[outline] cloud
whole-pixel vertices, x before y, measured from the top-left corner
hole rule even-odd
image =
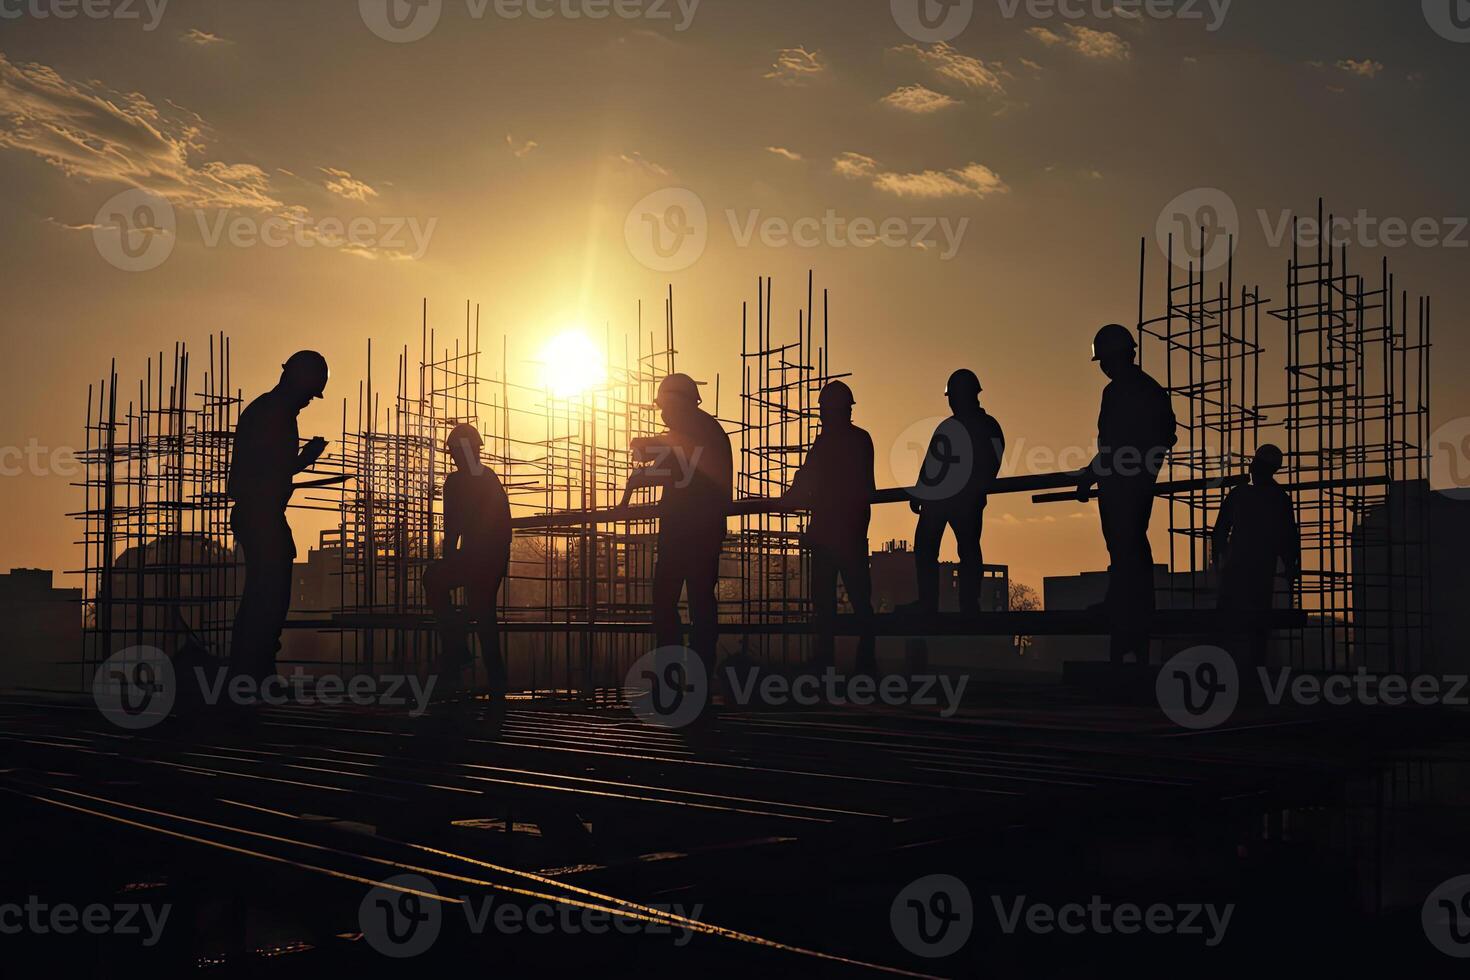
[[[834,172],[849,179],[859,179],[872,176],[877,172],[879,165],[875,159],[853,152],[846,152],[834,159]]]
[[[193,27],[180,35],[180,40],[186,43],[201,47],[207,47],[231,43],[219,36]]]
[[[524,159],[540,147],[536,141],[530,140],[518,143],[509,132],[506,136],[506,142],[514,156],[518,159]]]
[[[327,189],[338,196],[351,200],[365,202],[378,196],[378,191],[366,183],[354,177],[348,172],[332,168],[320,168],[322,173],[326,174],[329,179],[324,183]]]
[[[1067,23],[1064,28],[1067,33],[1065,36],[1045,27],[1035,27],[1028,29],[1027,33],[1048,47],[1060,46],[1090,59],[1125,61],[1131,59],[1131,46],[1116,34]]]
[[[1352,75],[1369,80],[1375,79],[1384,71],[1385,67],[1382,63],[1369,59],[1360,60],[1348,59],[1342,59],[1335,64],[1338,69]]]
[[[929,170],[907,173],[884,170],[876,159],[848,151],[834,160],[834,173],[852,180],[868,180],[875,189],[898,197],[922,199],[970,198],[981,199],[1008,192],[1009,188],[997,174],[986,166],[972,162],[961,168],[943,171]]]
[[[619,160],[628,166],[636,168],[652,176],[664,178],[673,176],[672,171],[662,165],[644,158],[639,152],[635,151],[631,153],[624,153],[619,156]]]
[[[790,161],[799,162],[804,159],[801,154],[783,147],[773,146],[767,146],[766,151]]]
[[[947,43],[940,42],[927,48],[917,44],[909,44],[891,49],[893,53],[913,57],[937,76],[969,90],[1000,95],[1005,94],[1000,65],[989,65],[980,60],[960,53]]]
[[[802,47],[783,49],[777,53],[776,61],[764,77],[783,85],[792,86],[802,85],[826,72],[827,66],[819,51],[808,51]]]
[[[961,101],[929,89],[921,85],[915,84],[901,87],[881,100],[882,103],[898,110],[914,114],[923,115],[931,114],[961,104]]]

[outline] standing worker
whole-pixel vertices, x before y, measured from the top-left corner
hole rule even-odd
[[[1098,454],[1081,475],[1077,499],[1088,502],[1094,486],[1098,487],[1101,524],[1110,559],[1106,604],[1111,626],[1110,659],[1120,665],[1128,653],[1134,654],[1141,665],[1148,662],[1152,614],[1154,610],[1153,561],[1148,533],[1158,476],[1169,451],[1177,443],[1177,422],[1168,392],[1136,364],[1137,344],[1131,331],[1118,324],[1105,325],[1097,334],[1093,346],[1093,359],[1110,380],[1104,391],[1098,426]]]
[[[835,658],[834,620],[837,610],[837,583],[840,575],[855,614],[863,626],[857,653],[857,672],[876,674],[875,641],[870,627],[873,613],[868,541],[872,497],[875,489],[873,442],[868,432],[852,423],[854,397],[850,387],[840,380],[825,384],[818,398],[822,427],[785,497],[786,502],[809,509],[811,516],[804,540],[810,551],[810,594],[817,622],[815,667],[833,667]]]
[[[1268,444],[1258,448],[1251,465],[1251,483],[1235,488],[1225,499],[1213,531],[1213,564],[1222,570],[1218,607],[1222,610],[1249,614],[1258,620],[1272,609],[1278,560],[1292,582],[1300,575],[1300,536],[1290,495],[1274,478],[1285,460],[1280,447]],[[1263,666],[1269,631],[1263,626],[1253,624],[1249,653],[1253,663],[1246,666]]]
[[[1006,442],[1000,425],[978,404],[982,387],[975,373],[963,368],[951,375],[945,393],[953,414],[936,429],[928,447],[917,485],[912,491],[911,509],[919,516],[915,533],[915,563],[919,612],[931,615],[938,611],[939,554],[945,527],[953,529],[960,561],[957,586],[960,613],[973,615],[980,611],[980,594],[984,568],[981,540],[988,492],[1000,469]]]
[[[315,436],[302,447],[299,443],[297,414],[312,401],[322,397],[330,375],[325,358],[315,351],[301,351],[288,358],[277,386],[254,400],[241,414],[236,430],[227,491],[234,503],[230,526],[245,559],[245,581],[232,629],[230,673],[263,681],[275,674],[282,630],[289,610],[296,550],[285,513],[293,491],[293,476],[313,466],[328,445],[325,439]]]
[[[708,676],[713,677],[718,635],[717,587],[720,555],[726,531],[727,516],[733,497],[733,456],[729,437],[717,419],[699,407],[702,402],[696,383],[685,374],[671,374],[661,381],[656,402],[668,431],[657,437],[632,440],[633,460],[643,465],[632,473],[619,508],[625,508],[634,490],[645,487],[661,487],[656,563],[652,586],[652,614],[658,647],[682,645],[683,627],[679,612],[680,596],[687,586],[691,625],[691,647],[702,658]]]
[[[463,587],[469,614],[475,619],[490,695],[503,696],[507,688],[507,676],[499,641],[497,601],[500,586],[508,571],[512,536],[509,498],[497,474],[481,462],[482,438],[476,427],[463,423],[452,431],[445,445],[457,468],[444,482],[444,557],[426,568],[422,581],[426,596],[438,622],[443,645],[442,675],[454,679],[465,665],[471,663],[464,621],[455,614],[452,591]]]

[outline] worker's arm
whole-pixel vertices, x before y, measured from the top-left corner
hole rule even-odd
[[[802,506],[810,503],[816,496],[816,485],[820,483],[819,475],[824,454],[822,436],[818,435],[816,440],[803,463],[793,478],[791,487],[782,495],[782,502],[794,506]]]
[[[458,552],[463,536],[463,507],[452,481],[446,481],[444,492],[444,524],[445,528],[444,545],[444,554],[446,558]]]
[[[1300,534],[1294,511],[1294,507],[1288,495],[1283,507],[1283,540],[1281,544],[1280,553],[1288,578],[1294,580],[1301,576],[1301,555]]]
[[[1227,556],[1234,520],[1234,493],[1227,496],[1222,505],[1214,527],[1212,531],[1212,547],[1211,562],[1214,567],[1218,568],[1222,567]]]
[[[675,476],[667,463],[673,447],[667,436],[635,438],[630,444],[631,456],[636,463],[647,464],[635,468],[630,476],[621,499],[616,509],[622,510],[627,508],[634,492],[640,489],[656,487],[666,488],[674,482]]]
[[[1107,422],[1111,409],[1110,403],[1114,386],[1110,385],[1104,390],[1098,424],[1098,452],[1085,468],[1079,472],[1077,499],[1086,504],[1091,498],[1093,489],[1101,480],[1111,467],[1111,450],[1108,444]]]
[[[308,441],[298,454],[295,463],[294,473],[300,473],[312,467],[322,455],[329,443],[323,437],[317,436]]]

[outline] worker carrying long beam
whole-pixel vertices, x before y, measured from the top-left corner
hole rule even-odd
[[[1148,534],[1158,477],[1168,453],[1177,442],[1177,422],[1168,392],[1136,364],[1137,344],[1131,331],[1119,324],[1108,324],[1097,333],[1093,346],[1093,360],[1110,380],[1103,393],[1098,428],[1098,453],[1082,474],[1077,498],[1086,503],[1097,486],[1102,529],[1110,559],[1106,606],[1111,626],[1110,656],[1113,663],[1120,665],[1131,652],[1140,664],[1148,663],[1152,614],[1155,608],[1152,552]]]
[[[733,457],[730,438],[716,418],[700,408],[702,402],[697,385],[687,374],[671,374],[661,381],[655,403],[668,430],[659,436],[632,440],[631,449],[635,462],[641,464],[632,474],[618,509],[625,509],[635,489],[650,487],[661,488],[656,561],[652,585],[652,615],[658,647],[682,645],[683,627],[679,612],[680,597],[687,587],[691,624],[690,647],[702,658],[708,676],[713,677],[718,636],[717,584],[720,555],[726,531],[726,515],[733,499]]]
[[[443,490],[444,531],[443,558],[429,565],[422,578],[428,603],[435,615],[443,644],[439,674],[453,685],[463,667],[472,663],[464,620],[456,613],[452,593],[462,587],[468,612],[475,619],[490,696],[503,697],[507,684],[506,669],[500,648],[497,597],[509,567],[512,534],[509,498],[498,475],[482,462],[483,439],[474,425],[460,424],[450,433],[445,446],[457,469],[445,479]]]
[[[873,442],[869,433],[853,423],[854,394],[846,383],[834,380],[823,387],[818,398],[821,429],[782,502],[808,509],[811,516],[803,539],[811,557],[809,590],[816,622],[814,667],[823,668],[835,665],[834,621],[838,608],[837,585],[840,577],[854,611],[864,628],[860,635],[856,665],[858,673],[876,674],[875,641],[870,629],[873,612],[868,537],[872,498],[875,491]]]
[[[938,426],[931,438],[916,485],[911,492],[911,508],[918,516],[915,538],[915,564],[918,601],[912,609],[930,616],[938,611],[939,555],[945,527],[953,529],[960,561],[958,576],[959,608],[963,614],[979,613],[984,568],[982,546],[983,518],[990,487],[999,473],[1006,443],[1001,426],[978,403],[982,387],[975,372],[962,368],[951,375],[945,393],[953,415]]]

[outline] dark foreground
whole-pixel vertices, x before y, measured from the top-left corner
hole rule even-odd
[[[1243,709],[1223,729],[1184,733],[1141,699],[1132,706],[1052,683],[986,682],[954,719],[897,709],[728,710],[709,731],[667,732],[637,723],[625,708],[513,700],[505,710],[467,702],[418,717],[358,708],[279,708],[227,725],[208,718],[128,734],[107,723],[88,701],[9,695],[0,704],[0,954],[58,977],[112,976],[569,975],[823,976],[900,974],[1014,977],[1304,975],[1306,971],[1392,969],[1408,976],[1450,975],[1465,966],[1431,944],[1421,913],[1435,887],[1470,871],[1470,735],[1463,712],[1422,709]],[[155,935],[135,907],[133,933],[45,918],[59,907],[103,906],[116,924],[128,905],[169,912]],[[32,904],[44,928],[10,929]]]

